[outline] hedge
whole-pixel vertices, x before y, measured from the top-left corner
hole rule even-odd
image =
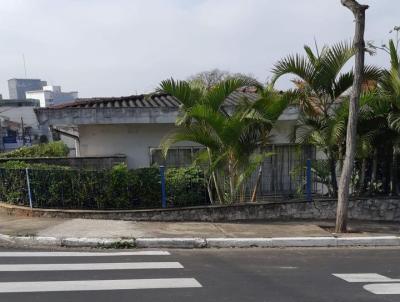
[[[4,153],[0,153],[0,158],[19,158],[52,157],[64,157],[68,155],[69,149],[65,143],[61,141],[55,141],[57,142],[45,143],[36,145],[28,147],[22,147],[12,151]]]
[[[18,205],[29,205],[29,202],[25,169],[28,168],[33,203],[33,207],[44,208],[85,209],[119,209],[156,208],[161,206],[161,193],[160,176],[158,168],[146,168],[130,170],[124,164],[120,164],[109,170],[95,171],[79,170],[63,167],[40,164],[31,164],[20,162],[8,162],[0,165],[0,201]],[[168,201],[167,206],[172,207],[200,205],[208,203],[202,171],[196,168],[167,169],[166,182]]]

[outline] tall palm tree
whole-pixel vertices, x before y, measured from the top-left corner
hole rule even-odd
[[[355,51],[351,44],[346,42],[340,42],[330,47],[324,46],[321,51],[314,52],[309,46],[304,46],[305,56],[298,54],[288,56],[276,63],[273,69],[274,76],[273,83],[283,76],[288,74],[296,76],[294,82],[296,86],[294,96],[293,102],[299,105],[300,111],[300,115],[298,129],[304,128],[314,134],[304,142],[313,143],[318,146],[322,146],[329,162],[333,190],[335,195],[337,191],[336,169],[338,157],[337,144],[332,138],[340,138],[343,133],[343,123],[339,123],[337,129],[339,133],[331,133],[331,131],[336,129],[332,124],[335,120],[330,117],[342,101],[347,92],[351,87],[353,82],[354,76],[353,70],[343,71],[346,64],[354,55]],[[370,66],[366,66],[364,70],[364,77],[366,81],[371,80],[377,81],[380,76],[380,69]]]
[[[390,142],[392,150],[391,178],[391,192],[394,194],[398,194],[397,181],[397,158],[400,151],[400,75],[400,58],[398,52],[398,46],[399,42],[395,43],[391,38],[387,50],[390,56],[390,69],[383,72],[382,80],[380,83],[380,87],[383,94],[389,101],[390,105],[390,111],[387,117],[388,126],[390,130],[394,131],[392,138]]]
[[[207,147],[205,153],[211,173],[219,201],[232,201],[243,187],[245,181],[269,154],[263,152],[262,146],[273,124],[272,118],[276,120],[276,114],[271,110],[269,115],[265,114],[267,100],[261,96],[257,101],[253,102],[243,97],[236,106],[230,108],[224,105],[226,98],[233,92],[242,87],[251,85],[260,88],[260,84],[244,79],[228,79],[207,90],[191,87],[187,82],[170,80],[161,82],[160,90],[176,97],[182,104],[177,122],[178,127],[163,140],[162,147],[165,153],[174,144],[181,141],[191,141]],[[227,174],[229,191],[225,195],[222,188],[225,173]]]
[[[263,132],[261,136],[260,149],[265,150],[270,142],[270,133],[275,124],[283,112],[289,104],[292,98],[291,92],[289,91],[285,93],[278,92],[273,89],[272,85],[268,84],[264,89],[260,89],[260,98],[250,106],[252,113],[252,118],[259,118],[265,121],[264,127],[262,129]],[[252,192],[251,201],[256,202],[257,192],[261,179],[262,175],[262,162],[259,166],[257,175],[254,187]]]
[[[337,191],[336,172],[336,165],[342,154],[343,154],[346,124],[346,108],[348,108],[346,102],[338,104],[336,108],[332,108],[329,115],[326,116],[314,115],[309,116],[301,112],[290,136],[291,141],[305,145],[314,145],[318,150],[323,152],[327,160],[323,163],[315,163],[315,172],[321,172],[322,174],[326,174],[325,169],[329,171],[324,177],[320,178],[324,180],[323,184],[327,186],[329,195],[332,196],[336,195]]]

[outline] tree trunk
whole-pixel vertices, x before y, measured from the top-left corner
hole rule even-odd
[[[209,197],[211,205],[212,204],[214,204],[213,194],[211,186],[212,179],[212,175],[209,179],[209,181],[207,181],[207,190]]]
[[[361,5],[355,0],[341,0],[341,3],[350,10],[351,10],[355,18],[355,27],[354,46],[356,50],[355,59],[354,78],[349,107],[349,114],[346,138],[346,149],[344,162],[339,184],[338,193],[338,201],[335,231],[339,233],[347,231],[347,214],[349,198],[349,190],[351,177],[354,163],[356,144],[356,134],[358,110],[363,78],[364,63],[365,57],[365,43],[364,39],[365,23],[365,12],[368,7],[367,5]]]
[[[336,175],[336,160],[334,159],[332,153],[330,156],[329,163],[330,167],[331,181],[333,197],[336,197],[338,192],[337,180]]]
[[[367,159],[365,158],[363,158],[360,170],[359,191],[359,195],[363,195],[361,194],[364,193],[365,183],[365,178],[367,163]]]
[[[230,197],[230,201],[233,202],[234,202],[235,194],[235,178],[233,164],[231,159],[229,159],[228,168],[229,175],[229,179]]]
[[[259,168],[258,173],[254,187],[251,199],[251,202],[255,202],[256,201],[257,193],[257,192],[262,175],[262,165],[260,165]]]
[[[216,176],[215,171],[212,171],[211,176],[212,174],[212,179],[213,179],[217,195],[220,204],[222,204],[223,203],[222,194],[221,194],[219,185],[217,181],[217,177]],[[208,153],[210,166],[211,166],[211,151],[208,147],[207,150]]]
[[[395,151],[395,146],[393,146],[392,151],[392,162],[390,176],[390,195],[392,196],[396,196],[398,195],[397,184],[397,161],[397,155]]]
[[[371,176],[369,188],[369,192],[370,194],[373,192],[374,188],[374,184],[376,183],[377,177],[378,159],[378,150],[375,148],[373,156]]]

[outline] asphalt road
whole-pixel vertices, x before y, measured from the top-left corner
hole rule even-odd
[[[257,301],[290,302],[335,301],[339,302],[352,301],[400,301],[400,249],[268,249],[170,250],[163,254],[146,255],[128,254],[123,255],[91,256],[68,250],[74,254],[38,254],[38,250],[20,250],[0,249],[0,302],[35,301],[47,302],[54,301],[61,302],[72,301],[76,302],[131,301],[188,301],[192,302],[203,301]],[[125,253],[138,251],[119,250]]]

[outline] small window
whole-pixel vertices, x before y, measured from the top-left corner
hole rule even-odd
[[[150,148],[150,165],[163,165],[169,167],[183,167],[190,166],[195,158],[198,152],[205,148],[197,147],[180,147],[176,148],[170,148],[165,159],[160,148]]]

